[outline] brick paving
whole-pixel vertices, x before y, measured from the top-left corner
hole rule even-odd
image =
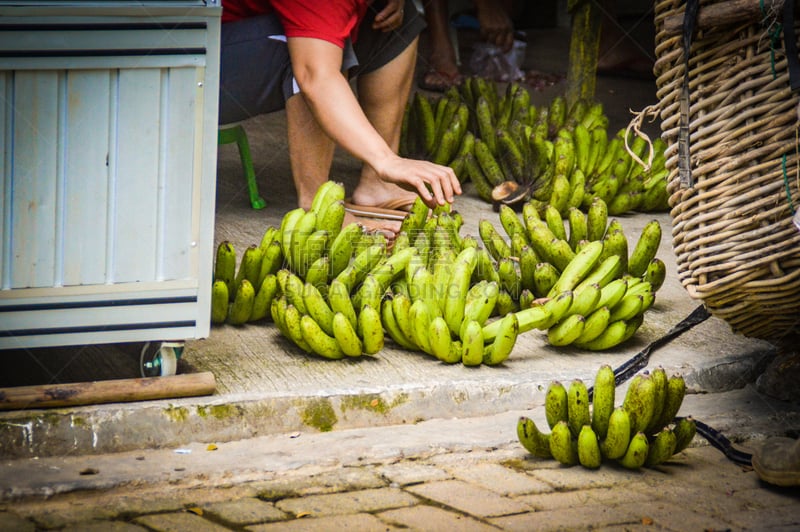
[[[29,498],[0,504],[0,531],[62,530],[71,532],[116,531],[198,532],[227,530],[252,532],[329,530],[382,531],[405,530],[514,531],[547,530],[792,530],[800,527],[800,488],[778,488],[762,483],[752,470],[734,464],[712,447],[701,445],[689,448],[658,468],[630,471],[609,463],[596,470],[560,466],[552,461],[535,459],[516,447],[472,452],[449,452],[433,456],[310,471],[291,471],[274,478],[217,486],[123,486],[110,491],[76,491],[43,499]]]

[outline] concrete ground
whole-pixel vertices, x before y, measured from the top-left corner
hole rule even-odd
[[[634,473],[608,464],[596,471],[531,458],[516,441],[515,420],[523,414],[543,423],[543,394],[550,380],[592,379],[600,363],[617,367],[698,308],[678,282],[670,238],[671,220],[666,214],[620,216],[627,235],[635,235],[654,216],[661,222],[665,235],[658,254],[668,265],[668,277],[636,338],[618,349],[602,353],[550,347],[539,331],[521,336],[509,361],[501,367],[446,366],[420,354],[394,348],[391,344],[374,358],[331,362],[306,355],[280,336],[272,324],[214,327],[209,338],[187,341],[178,372],[211,371],[216,379],[217,393],[205,397],[0,413],[0,530],[331,530],[458,529],[473,530],[639,529],[702,530],[796,528],[800,523],[797,489],[777,489],[760,482],[752,470],[733,464],[701,438],[667,465]],[[744,450],[754,450],[766,436],[800,434],[800,407],[762,393],[755,381],[779,351],[769,342],[737,336],[725,322],[712,317],[652,353],[649,366],[684,375],[690,392],[681,411],[720,430]],[[215,243],[229,239],[240,253],[297,203],[286,158],[285,117],[278,113],[245,122],[266,209],[250,210],[238,155],[232,145],[219,147]],[[2,386],[137,377],[139,344],[24,351],[13,354],[14,370],[2,374]],[[597,99],[604,103],[613,131],[627,124],[633,111],[657,103],[654,81],[622,78],[598,78]],[[556,28],[530,32],[525,68],[563,74],[569,33]],[[455,205],[466,221],[462,233],[477,235],[478,220],[486,217],[499,227],[497,215],[468,188]],[[337,152],[332,175],[352,189],[359,164],[346,154]],[[546,103],[563,88],[563,83],[533,94],[534,104]]]

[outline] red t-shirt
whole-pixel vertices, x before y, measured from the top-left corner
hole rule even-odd
[[[222,23],[228,22],[254,16],[275,12],[281,20],[287,37],[308,37],[321,39],[343,47],[348,36],[355,42],[359,23],[365,15],[369,0],[223,0]]]

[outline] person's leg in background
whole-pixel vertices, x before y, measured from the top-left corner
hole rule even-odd
[[[450,35],[450,17],[448,0],[426,0],[423,4],[424,14],[427,26],[428,47],[430,51],[425,62],[425,69],[419,84],[422,89],[434,91],[443,91],[453,85],[458,84],[462,80],[458,64],[456,51]]]

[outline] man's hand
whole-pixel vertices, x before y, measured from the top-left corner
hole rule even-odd
[[[431,208],[453,202],[455,195],[460,195],[462,191],[458,179],[450,167],[438,165],[428,161],[403,158],[399,156],[393,156],[384,161],[379,168],[373,167],[383,181],[395,184],[405,189],[416,192],[427,205]]]
[[[383,10],[376,14],[373,25],[373,29],[379,30],[384,32],[393,30],[399,28],[402,24],[404,16],[404,0],[388,0]]]

